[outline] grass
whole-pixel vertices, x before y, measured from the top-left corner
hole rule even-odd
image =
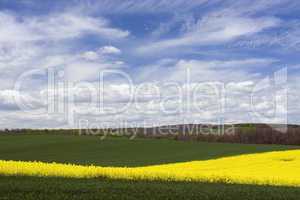
[[[241,200],[298,200],[300,195],[300,189],[292,187],[274,187],[266,186],[244,185],[219,184],[203,183],[172,182],[144,181],[128,181],[120,180],[98,179],[75,179],[53,178],[23,177],[0,177],[0,199],[44,200],[52,200],[71,199],[75,200],[102,199],[108,200],[112,199],[135,200],[145,199],[152,200],[163,200],[167,199],[172,200],[183,199],[190,200]]]
[[[199,161],[204,161],[210,159],[215,159],[246,154],[296,149],[296,146],[264,145],[224,144],[216,143],[180,142],[171,140],[145,139],[128,140],[127,138],[111,138],[101,141],[98,137],[88,136],[46,135],[20,135],[16,136],[2,135],[0,138],[0,160],[7,160],[36,161],[66,163],[71,163],[83,165],[92,165],[121,167],[125,166],[136,167],[180,162]],[[80,179],[66,178],[15,176],[0,176],[0,199],[73,199],[261,199],[299,199],[300,191],[299,187],[284,187],[249,185],[210,183],[162,181],[143,181],[117,180],[100,178]],[[294,158],[284,157],[280,161],[288,163],[294,161]],[[234,160],[225,165],[235,165]]]
[[[131,140],[122,137],[118,138],[109,138],[101,141],[99,137],[89,136],[48,135],[18,135],[14,136],[8,135],[2,135],[0,138],[0,160],[31,161],[56,162],[61,163],[69,163],[85,165],[114,166],[118,167],[126,166],[130,167],[145,166],[199,160],[205,160],[231,156],[245,154],[264,152],[285,150],[299,148],[295,146],[271,145],[256,145],[234,144],[211,143],[199,142],[185,142],[163,139],[139,139]]]

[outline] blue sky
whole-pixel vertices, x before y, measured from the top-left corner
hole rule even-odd
[[[299,89],[300,71],[299,55],[300,49],[300,2],[295,0],[247,0],[243,1],[199,0],[164,0],[160,1],[150,0],[139,1],[127,0],[105,0],[99,1],[85,0],[46,0],[42,1],[34,0],[0,0],[0,111],[1,115],[0,128],[30,127],[35,128],[78,127],[79,120],[86,120],[93,124],[101,124],[105,122],[124,121],[134,124],[153,123],[171,124],[188,122],[203,123],[234,123],[241,122],[300,123]],[[81,83],[86,83],[96,87],[99,75],[104,70],[116,70],[129,76],[135,89],[144,84],[149,83],[153,86],[149,91],[144,88],[135,104],[138,108],[131,105],[126,111],[117,113],[96,113],[98,103],[91,101],[92,96],[99,96],[91,90],[75,87]],[[67,81],[73,86],[67,88],[76,94],[76,106],[67,102],[68,111],[49,112],[49,81],[47,77],[49,70],[65,73],[60,81]],[[204,83],[223,85],[226,90],[226,106],[220,110],[218,106],[225,97],[210,97],[212,88],[204,88],[196,94],[204,98],[198,98],[194,103],[202,108],[176,111],[177,107],[183,107],[186,101],[176,97],[175,92],[164,85],[171,82],[177,83],[186,91],[186,86]],[[106,107],[121,108],[128,100],[128,83],[116,76],[107,77],[106,90]],[[273,86],[276,72],[286,71],[287,82],[286,91]],[[251,98],[254,89],[266,79],[270,87],[252,103]],[[86,111],[70,121],[68,112],[75,107]],[[15,87],[23,74],[37,70],[44,73],[28,76],[23,80],[20,88]],[[57,102],[71,98],[62,92],[58,98]],[[160,89],[160,98],[154,95],[154,85]],[[190,82],[186,83],[186,70],[190,70]],[[161,104],[174,111],[169,113],[163,111]],[[193,93],[188,91],[180,95],[184,99]],[[20,102],[25,102],[26,111],[20,106]],[[272,115],[275,109],[279,116]],[[264,113],[271,114],[264,117]]]

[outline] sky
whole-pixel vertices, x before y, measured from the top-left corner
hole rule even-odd
[[[169,124],[196,123],[283,123],[300,124],[300,58],[300,2],[296,0],[246,0],[242,1],[224,0],[106,0],[99,1],[87,0],[15,0],[0,0],[0,129],[9,128],[93,128],[133,126],[153,126]]]

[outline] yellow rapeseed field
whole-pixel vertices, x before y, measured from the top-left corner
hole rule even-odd
[[[46,177],[51,176],[63,177],[84,178],[106,177],[116,179],[145,180],[181,181],[193,181],[216,182],[234,183],[268,185],[295,186],[300,186],[300,150],[292,150],[287,151],[253,154],[236,156],[204,161],[195,161],[180,163],[128,168],[124,167],[109,167],[87,166],[83,166],[68,164],[47,163],[37,162],[5,161],[0,161],[0,175],[22,175]]]

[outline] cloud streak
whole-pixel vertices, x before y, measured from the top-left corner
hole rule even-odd
[[[223,17],[207,16],[197,21],[192,28],[182,36],[175,38],[163,40],[139,48],[138,52],[142,53],[153,52],[170,48],[185,46],[210,45],[218,44],[227,42],[232,41],[241,37],[251,35],[279,25],[280,24],[280,20],[276,18],[270,17],[253,18],[239,17]]]
[[[56,40],[71,39],[80,37],[87,34],[93,34],[98,35],[101,37],[113,39],[118,39],[126,37],[129,35],[129,31],[124,31],[119,29],[110,27],[108,21],[102,18],[94,18],[87,16],[83,16],[75,15],[70,13],[66,13],[55,15],[51,15],[39,17],[28,17],[20,18],[15,16],[15,14],[6,12],[0,12],[0,42],[27,42]]]

